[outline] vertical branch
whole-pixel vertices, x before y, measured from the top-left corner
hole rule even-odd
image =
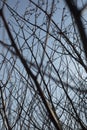
[[[2,111],[1,116],[2,114],[3,121],[5,125],[6,129],[11,130],[11,127],[8,120],[6,113],[6,109],[4,100],[3,93],[1,88],[0,86],[0,91],[2,103]]]
[[[70,0],[66,0],[66,2],[68,6],[70,11],[73,15],[76,22],[77,27],[81,38],[84,51],[86,60],[87,62],[87,38],[84,28],[83,24],[81,20],[81,10],[78,9],[75,4],[73,0],[72,1]]]

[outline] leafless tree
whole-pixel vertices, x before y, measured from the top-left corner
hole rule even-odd
[[[0,17],[0,80],[0,129],[3,130],[87,130],[87,67],[87,38],[86,34],[87,20],[86,0],[78,0],[80,1],[71,0],[22,0],[24,1],[18,0],[10,3],[10,0],[1,0]]]

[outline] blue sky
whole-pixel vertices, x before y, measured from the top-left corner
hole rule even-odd
[[[49,57],[53,55],[53,63],[58,71],[58,69],[63,80],[70,83],[72,85],[76,85],[74,81],[78,82],[81,78],[85,79],[86,75],[87,75],[84,70],[85,69],[80,69],[81,66],[77,64],[76,63],[72,58],[66,55],[62,56],[61,53],[63,53],[64,49],[63,47],[62,49],[60,42],[56,40],[52,37],[49,34],[48,37],[46,50],[49,56]],[[28,43],[33,49],[34,56],[36,56],[36,59],[39,65],[40,60],[43,50],[41,45],[37,39],[38,38],[34,38],[34,34],[33,36],[31,35],[33,31],[32,30],[35,30],[36,35],[37,36],[41,39],[42,45],[46,39],[47,34],[42,30],[41,30],[38,28],[34,29],[36,28],[32,25],[30,23],[19,20],[19,25],[24,27],[24,31],[26,39],[28,38]],[[59,0],[61,1],[56,6],[57,9],[53,15],[52,18],[59,27],[64,31],[66,31],[68,37],[72,42],[73,40],[73,36],[74,36],[72,27],[73,28],[71,19],[70,14],[63,0]],[[4,9],[4,13],[8,22],[8,24],[12,25],[11,27],[10,25],[12,33],[18,46],[19,46],[20,43],[21,48],[23,44],[23,54],[27,61],[32,61],[32,63],[35,61],[29,49],[27,51],[27,46],[28,45],[24,44],[23,34],[15,19],[13,18],[6,7]],[[28,0],[20,0],[17,2],[17,0],[7,0],[8,5],[10,5],[12,9],[13,9],[19,13],[19,15],[24,16],[24,13],[26,9],[32,13],[33,11],[34,5],[32,4],[28,8]],[[50,28],[50,33],[54,33],[54,36],[59,38],[64,44],[68,49],[70,49],[63,37],[62,37],[58,35],[59,31],[52,22]],[[46,25],[41,26],[41,24],[47,20],[44,14],[45,13],[41,13],[39,17],[38,19],[37,17],[37,25],[43,27],[41,28],[46,29],[47,25],[47,23],[44,24]],[[1,28],[0,31],[1,35],[0,36],[0,40],[5,40],[3,41],[10,45],[10,42],[7,34],[5,30],[6,29]],[[43,70],[47,70],[47,74],[49,74],[49,70],[52,69],[51,66],[52,65],[46,66],[49,61],[46,55],[45,57]],[[24,69],[23,71],[23,67],[19,60],[20,59],[17,59],[16,64],[16,66],[25,77],[26,73]],[[35,24],[35,13],[37,13],[39,14],[39,9],[38,12],[34,12],[34,14],[31,15],[33,16],[26,15],[26,19],[27,18],[29,17],[29,21],[34,24]],[[55,92],[54,96],[57,102],[57,100],[62,94],[62,90],[60,88]],[[5,66],[1,71],[0,74],[0,78],[3,78],[3,73],[5,73],[4,77],[5,79],[8,75],[5,70]],[[57,85],[56,83],[50,82],[52,84],[51,88],[49,83],[49,86],[48,86],[50,90],[55,91],[55,89]],[[0,47],[1,53],[5,55],[7,52],[7,50],[2,47]],[[53,69],[51,75],[56,79],[57,78],[58,78],[56,73]],[[48,0],[50,1],[48,5],[47,12],[48,14],[50,11],[50,2],[52,1]],[[9,60],[12,56],[11,53],[8,53],[7,57]],[[13,72],[11,79],[14,83],[15,82],[14,78],[14,74]],[[67,76],[69,73],[70,71],[71,77],[70,76],[67,81]],[[18,40],[16,37],[16,33],[20,34],[18,36]],[[73,95],[70,91],[69,95],[72,97]],[[46,77],[45,79],[47,83],[48,82],[48,78]],[[52,49],[54,46],[55,50],[53,53]],[[15,75],[18,80],[19,76],[20,75]],[[43,6],[43,9],[46,9],[46,6]],[[15,33],[13,32],[12,27],[13,26]],[[83,13],[85,14],[86,13],[86,9]],[[69,72],[68,73],[67,68],[69,68]],[[64,21],[62,21],[62,18],[64,18]],[[52,32],[52,29],[54,29],[54,32]],[[10,66],[8,63],[8,67],[10,68]],[[16,82],[16,85],[18,85],[18,82]],[[58,97],[57,98],[58,91],[59,93]],[[38,2],[34,0],[32,0],[35,2]],[[79,6],[81,5],[79,1]],[[19,40],[19,43],[16,41]],[[39,76],[38,81],[40,78]],[[2,59],[2,58],[0,59],[1,61]],[[0,19],[1,21],[1,17]],[[28,27],[29,25],[29,29]],[[79,74],[78,72],[79,70]]]

